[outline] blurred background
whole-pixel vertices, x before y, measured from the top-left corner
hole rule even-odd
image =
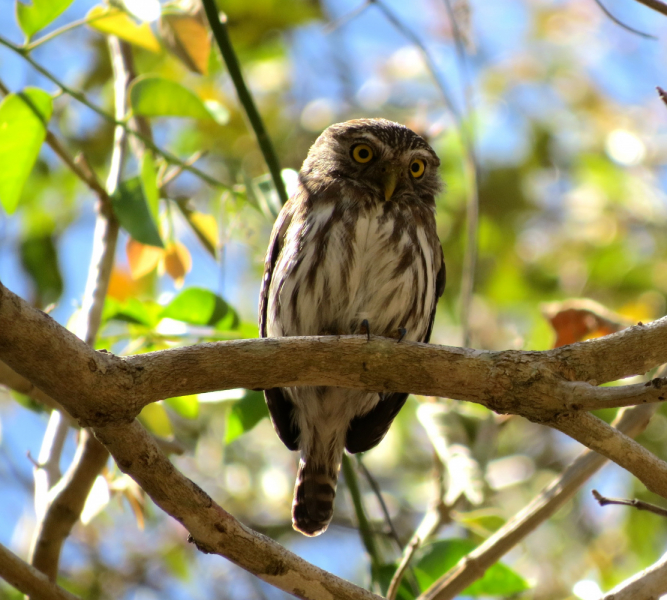
[[[440,155],[446,190],[436,202],[448,274],[447,288],[438,308],[432,343],[462,345],[462,280],[474,274],[474,293],[468,301],[471,346],[476,348],[542,350],[606,332],[605,323],[625,324],[664,316],[667,290],[667,170],[667,110],[655,88],[667,85],[667,18],[631,0],[604,0],[606,9],[624,23],[656,39],[629,31],[613,21],[594,0],[450,0],[381,1],[345,0],[218,0],[244,73],[279,155],[288,192],[312,142],[327,125],[357,117],[384,117],[404,123],[425,136]],[[129,354],[203,341],[257,336],[257,303],[264,253],[279,204],[262,157],[216,47],[209,53],[203,36],[196,69],[169,46],[169,8],[184,8],[175,2],[156,4],[132,1],[133,24],[148,23],[131,45],[137,73],[178,82],[206,102],[214,118],[157,117],[150,119],[156,144],[182,157],[205,151],[197,166],[229,186],[222,191],[185,172],[165,186],[156,217],[166,250],[152,250],[122,232],[98,347]],[[379,486],[399,542],[406,544],[438,491],[438,443],[465,459],[464,492],[437,538],[478,544],[519,510],[583,450],[561,434],[518,418],[501,419],[477,405],[411,397],[384,441],[362,459]],[[344,479],[339,486],[334,522],[324,536],[309,540],[292,531],[289,512],[297,460],[274,435],[260,394],[234,390],[150,405],[141,418],[154,434],[179,442],[174,464],[244,524],[267,534],[306,559],[360,585],[371,586],[369,561],[357,529],[357,516]],[[171,599],[192,598],[269,599],[286,597],[220,557],[202,555],[186,542],[187,531],[152,505],[110,462],[93,490],[83,525],[78,523],[64,548],[61,583],[84,598]],[[613,465],[605,467],[558,513],[507,555],[504,563],[523,583],[504,595],[492,586],[481,594],[518,598],[590,600],[654,561],[665,551],[667,524],[657,515],[594,504],[589,490],[659,502],[628,474]],[[46,145],[27,179],[16,211],[0,208],[0,281],[67,326],[81,305],[93,239],[96,200]],[[30,399],[0,387],[0,542],[25,557],[35,526],[32,471],[48,419],[47,409]],[[113,112],[112,75],[104,32],[83,24],[40,44],[30,54],[37,63],[106,111]],[[102,179],[108,171],[114,127],[64,93],[55,97],[50,127],[74,153],[82,153]],[[364,469],[354,459],[362,501],[387,566],[401,555]],[[11,92],[33,85],[54,94],[58,88],[9,48],[0,47],[0,79]],[[479,194],[478,259],[473,273],[465,273],[467,207],[471,195],[470,151],[477,157]],[[639,441],[663,458],[667,455],[667,421],[662,407]],[[16,44],[25,42],[11,0],[0,0],[0,35]],[[91,0],[78,0],[32,41],[85,17],[96,3]],[[222,318],[184,317],[176,300],[192,306],[215,297]],[[77,433],[72,429],[63,453],[63,471],[73,456]],[[136,176],[140,166],[130,156],[123,171],[126,179]],[[20,597],[0,584],[0,597]]]

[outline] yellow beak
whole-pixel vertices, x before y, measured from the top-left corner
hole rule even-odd
[[[396,187],[398,176],[398,171],[394,166],[389,166],[383,176],[383,180],[385,201],[389,201],[393,194]]]

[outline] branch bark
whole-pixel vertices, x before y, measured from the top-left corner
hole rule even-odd
[[[606,463],[605,457],[588,450],[583,453],[533,500],[520,512],[477,548],[437,581],[417,600],[451,600],[473,583],[482,577],[487,570],[553,514],[568,501],[585,482]],[[657,408],[657,405],[646,405],[624,410],[615,423],[619,431],[630,437],[634,437],[643,431]]]
[[[80,600],[79,598],[50,581],[47,576],[22,560],[0,543],[0,576],[18,590],[36,600]]]

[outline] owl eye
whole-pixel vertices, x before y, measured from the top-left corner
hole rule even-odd
[[[355,161],[359,163],[368,163],[373,157],[373,150],[369,145],[362,143],[352,146],[352,156]]]
[[[422,176],[425,170],[425,162],[421,159],[414,159],[410,165],[410,172],[413,178],[418,178]]]

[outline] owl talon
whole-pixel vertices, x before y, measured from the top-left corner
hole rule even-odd
[[[364,319],[362,320],[360,328],[361,334],[365,333],[367,337],[367,341],[370,342],[370,327],[368,319]]]
[[[399,336],[397,342],[398,343],[400,343],[405,337],[407,333],[407,329],[403,327],[400,327],[398,330]]]

